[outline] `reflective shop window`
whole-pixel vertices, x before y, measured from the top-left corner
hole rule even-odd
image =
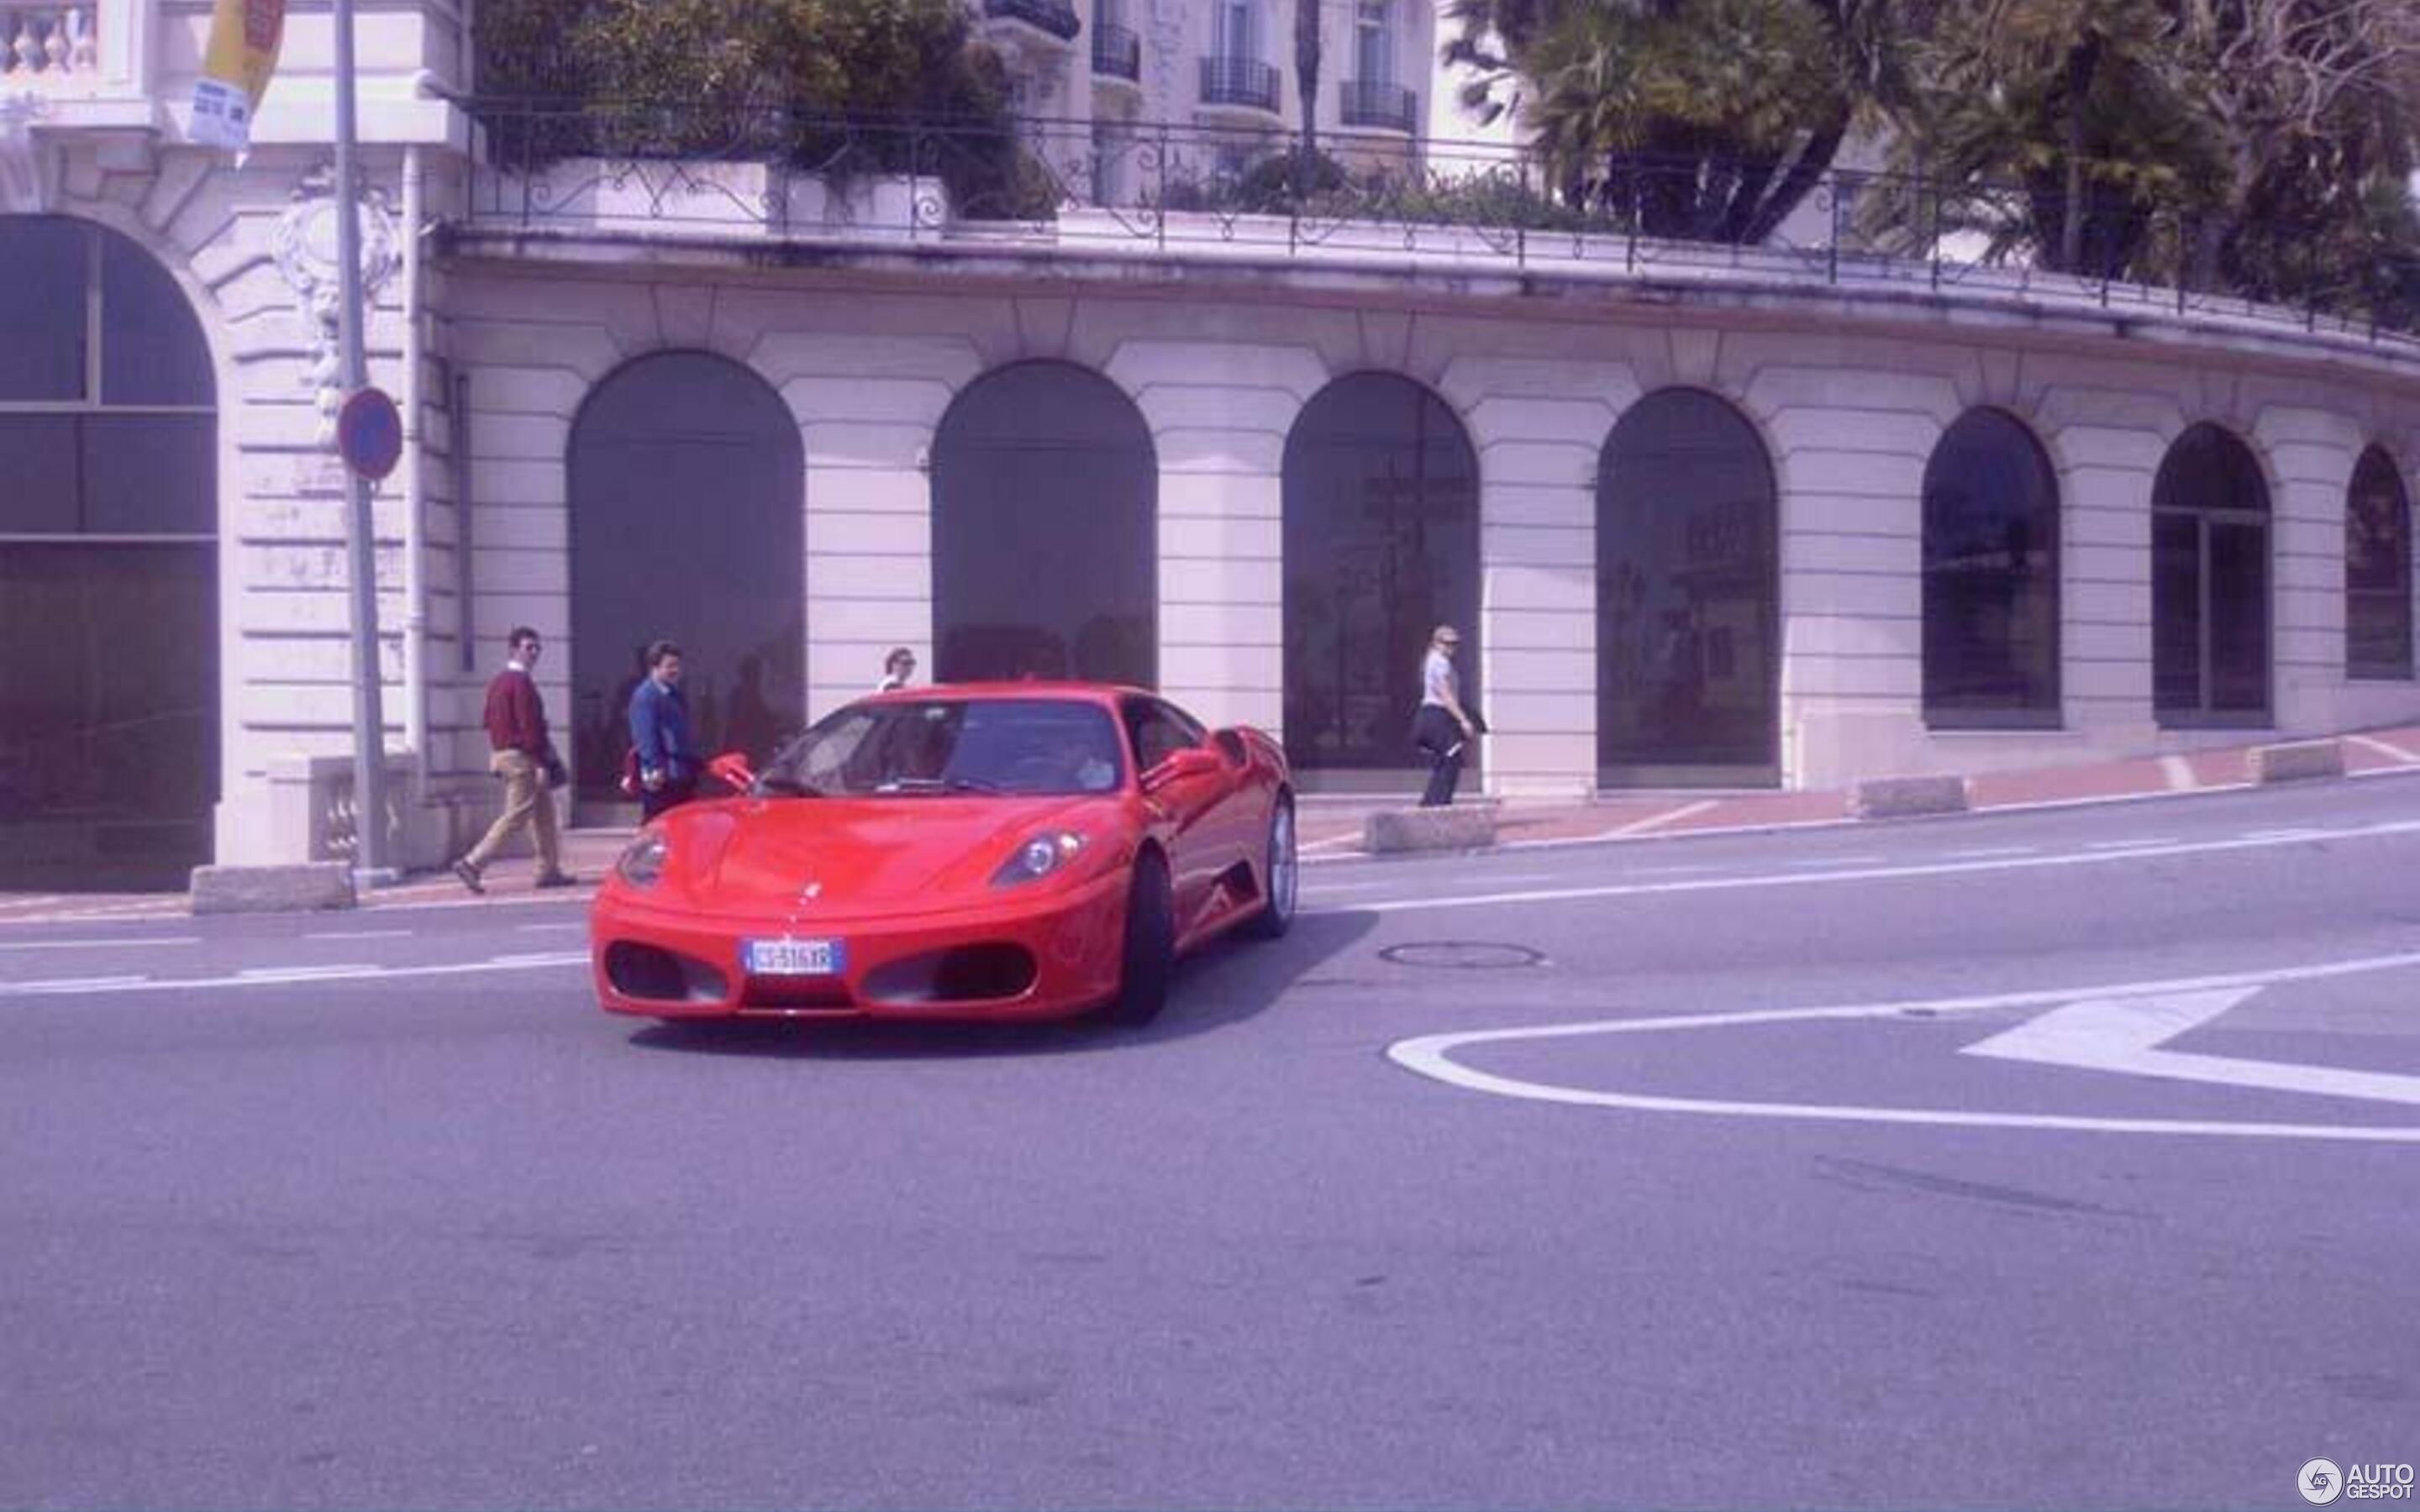
[[[1070,363],[1033,361],[1004,367],[981,378],[958,396],[943,418],[932,453],[932,564],[937,679],[956,681],[1073,678],[1149,687],[1157,680],[1157,462],[1147,424],[1129,398],[1106,378]]]
[[[0,637],[16,651],[0,700],[0,885],[74,888],[175,887],[211,854],[210,810],[219,795],[216,415],[209,356],[197,318],[164,269],[119,233],[66,217],[0,217],[0,454],[10,460],[0,479]]]
[[[2001,411],[1978,409],[1964,415],[1945,434],[1929,461],[1923,486],[1923,622],[1925,712],[1929,724],[1946,728],[2055,725],[2060,716],[2059,507],[2055,475],[2039,443],[2024,426]]]
[[[2348,492],[2346,517],[2346,667],[2349,677],[2408,680],[2414,676],[2412,586],[2412,516],[2408,493],[2394,459],[2382,448],[2371,447],[2359,460]]]
[[[1619,420],[1601,455],[1596,507],[1599,764],[1603,779],[1611,784],[1777,780],[1778,772],[1777,500],[1770,460],[1755,429],[1724,399],[1699,391],[1671,388],[1642,398]]]
[[[2256,458],[2239,438],[2206,422],[2190,427],[2170,449],[2155,480],[2152,503],[2153,672],[2155,709],[2163,723],[2251,725],[2264,721],[2270,706],[2270,535],[2268,489]]]
[[[644,648],[659,638],[680,645],[693,741],[707,755],[739,750],[760,764],[804,726],[804,473],[799,426],[779,393],[749,369],[714,354],[676,351],[644,357],[605,378],[575,421],[570,455],[571,666],[576,794],[583,801],[613,803],[628,737],[628,700],[645,674]],[[490,576],[510,560],[491,552]]]
[[[1363,372],[1336,379],[1311,399],[1289,433],[1283,462],[1282,522],[1285,743],[1297,768],[1380,772],[1420,768],[1426,762],[1411,747],[1410,727],[1421,697],[1421,661],[1435,625],[1449,622],[1459,628],[1464,645],[1456,662],[1465,707],[1483,710],[1480,679],[1478,464],[1461,422],[1438,396],[1407,378]]]

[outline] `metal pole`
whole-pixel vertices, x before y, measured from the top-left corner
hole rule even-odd
[[[371,482],[347,467],[347,517],[354,700],[355,872],[366,881],[383,880],[385,802],[382,694],[378,614],[374,517]],[[348,396],[369,386],[365,342],[355,126],[354,0],[333,0],[335,123],[334,160],[338,259],[340,381]]]

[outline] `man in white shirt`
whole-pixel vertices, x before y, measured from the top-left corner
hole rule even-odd
[[[894,647],[885,657],[883,676],[876,689],[876,693],[886,693],[902,689],[908,687],[913,678],[917,664],[913,652],[907,647]]]
[[[1415,746],[1432,758],[1432,772],[1421,801],[1422,808],[1451,805],[1469,740],[1477,736],[1477,727],[1461,703],[1459,673],[1452,662],[1460,644],[1459,633],[1450,624],[1436,625],[1422,663],[1422,701],[1414,724]]]

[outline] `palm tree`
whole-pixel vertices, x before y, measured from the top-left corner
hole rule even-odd
[[[1320,0],[1295,0],[1294,53],[1300,115],[1301,139],[1295,177],[1297,202],[1308,199],[1315,184],[1315,172],[1318,162],[1316,129],[1318,88],[1322,64]]]
[[[1489,118],[1513,108],[1560,194],[1573,204],[1613,209],[1651,234],[1745,242],[1765,240],[1828,172],[1859,113],[1887,94],[1898,77],[1890,0],[1457,0],[1450,13],[1462,25],[1445,58],[1481,70],[1463,100]]]

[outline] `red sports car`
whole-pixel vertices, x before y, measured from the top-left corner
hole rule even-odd
[[[1080,684],[939,686],[868,698],[822,719],[749,780],[745,795],[680,806],[647,826],[622,855],[591,908],[591,948],[597,991],[606,1011],[672,1020],[732,1017],[1049,1018],[1105,1009],[1123,1021],[1145,1022],[1164,1004],[1173,959],[1233,927],[1268,938],[1284,933],[1295,911],[1297,873],[1294,798],[1282,748],[1252,728],[1210,731],[1165,700],[1140,690]]]

